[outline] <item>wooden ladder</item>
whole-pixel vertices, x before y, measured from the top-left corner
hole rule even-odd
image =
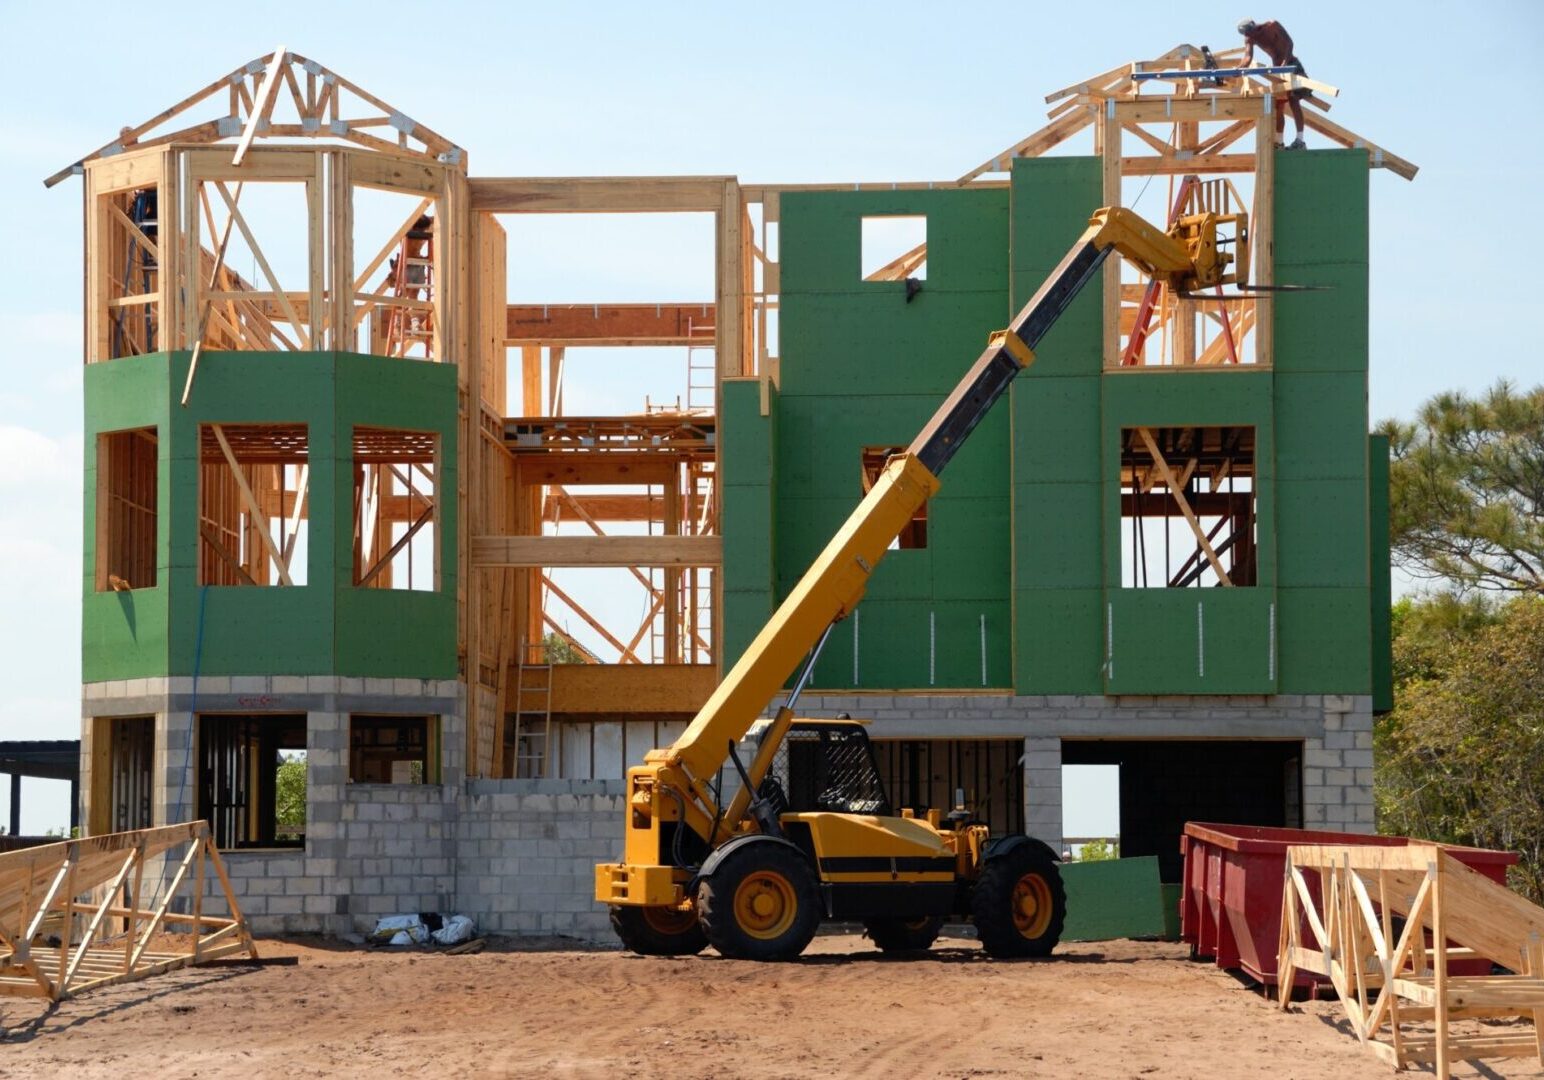
[[[551,775],[551,708],[552,668],[545,643],[532,644],[522,641],[514,701],[514,717],[515,777],[547,777]],[[540,718],[540,732],[523,730],[527,716]]]

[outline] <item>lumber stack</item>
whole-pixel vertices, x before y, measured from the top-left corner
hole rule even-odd
[[[1437,1077],[1446,1079],[1453,1061],[1537,1056],[1544,1065],[1544,910],[1469,868],[1436,845],[1399,847],[1297,845],[1289,848],[1279,941],[1279,1000],[1284,1009],[1290,1000],[1294,974],[1301,969],[1328,977],[1338,993],[1354,1034],[1383,1060],[1399,1069],[1411,1063],[1434,1065]],[[1477,976],[1451,976],[1452,961],[1482,957],[1512,973]],[[1511,1019],[1508,1024],[1454,1031],[1457,1021]]]
[[[255,960],[258,954],[205,821],[72,840],[0,854],[0,995],[44,997],[55,1002],[94,987],[132,980],[244,951]],[[206,873],[211,869],[217,875],[230,916],[203,913]]]

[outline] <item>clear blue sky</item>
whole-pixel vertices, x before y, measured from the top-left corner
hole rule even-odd
[[[1372,416],[1405,415],[1440,389],[1479,389],[1500,377],[1537,382],[1540,305],[1529,286],[1543,237],[1535,202],[1542,166],[1535,55],[1544,40],[1544,4],[1302,3],[1278,9],[1112,2],[1088,9],[1042,4],[602,4],[271,3],[259,9],[168,2],[137,9],[106,6],[2,2],[10,51],[0,75],[6,118],[0,133],[0,178],[11,267],[0,295],[0,452],[7,467],[0,474],[0,737],[74,737],[78,730],[80,537],[80,181],[45,192],[40,179],[228,70],[281,44],[324,62],[467,148],[475,175],[727,173],[757,182],[950,179],[1044,123],[1043,94],[1133,58],[1153,56],[1181,42],[1231,48],[1239,18],[1282,18],[1311,74],[1342,89],[1332,117],[1422,166],[1413,184],[1379,171],[1372,178]],[[634,234],[625,257],[603,264],[587,255],[544,252],[542,274],[522,276],[513,242],[511,284],[531,299],[705,298],[710,280],[689,234],[680,249]],[[63,823],[64,797],[28,801],[27,831]],[[1080,807],[1078,833],[1108,831]],[[619,378],[616,396],[631,400],[634,386]]]

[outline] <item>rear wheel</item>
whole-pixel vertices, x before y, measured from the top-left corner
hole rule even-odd
[[[696,954],[706,946],[708,941],[694,911],[682,912],[672,908],[617,905],[610,909],[611,924],[625,948],[642,955],[661,956],[679,956]]]
[[[807,862],[796,852],[777,843],[750,843],[729,853],[712,875],[699,884],[696,901],[700,920],[709,942],[725,957],[770,961],[789,960],[799,956],[812,938],[821,919],[818,887]]]
[[[940,933],[944,920],[941,916],[924,916],[914,919],[887,918],[866,920],[864,924],[867,935],[879,949],[885,952],[915,952],[929,949]]]
[[[1024,844],[986,863],[975,888],[971,907],[979,938],[986,952],[994,958],[1047,957],[1057,944],[1065,922],[1066,908],[1065,890],[1054,860],[1034,845]]]

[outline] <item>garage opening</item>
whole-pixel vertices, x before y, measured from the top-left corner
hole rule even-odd
[[[1301,775],[1302,742],[1297,740],[1063,740],[1063,766],[1119,766],[1119,836],[1121,857],[1159,856],[1161,881],[1175,884],[1183,879],[1179,842],[1186,821],[1208,821],[1272,827],[1302,828]]]

